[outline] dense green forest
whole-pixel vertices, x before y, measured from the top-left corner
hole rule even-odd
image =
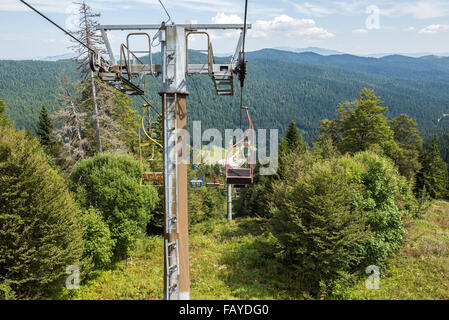
[[[412,58],[400,56],[391,56],[379,59],[358,57],[349,55],[323,56],[312,53],[294,53],[269,49],[247,53],[248,62],[248,74],[245,86],[244,101],[250,108],[256,128],[279,128],[283,133],[290,120],[294,120],[306,141],[310,142],[318,136],[318,127],[321,119],[335,117],[335,106],[344,101],[354,100],[362,88],[372,88],[381,96],[388,109],[387,116],[392,118],[404,113],[417,119],[421,133],[426,137],[430,137],[433,133],[446,130],[449,122],[444,119],[437,121],[448,111],[449,91],[449,59],[433,57]],[[44,103],[50,111],[59,108],[53,96],[58,85],[56,79],[66,73],[71,80],[76,78],[75,63],[70,61],[47,62],[35,61],[0,61],[0,98],[4,99],[9,107],[8,113],[18,128],[27,128],[34,131],[40,108]],[[189,101],[189,121],[201,120],[204,128],[213,128],[224,129],[239,126],[240,117],[238,107],[240,90],[236,90],[234,97],[216,97],[210,78],[203,76],[195,76],[188,79]],[[160,87],[160,79],[150,78],[151,101],[155,106],[160,107],[160,98],[157,92]],[[204,57],[197,53],[191,53],[190,61],[204,61]],[[135,108],[139,108],[143,100],[135,99]],[[230,58],[217,58],[216,61],[228,61]],[[161,59],[157,53],[154,58],[155,63]],[[236,80],[235,88],[239,88]]]

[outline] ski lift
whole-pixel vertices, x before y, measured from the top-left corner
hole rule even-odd
[[[189,187],[192,189],[199,189],[203,187],[204,185],[204,175],[202,170],[198,166],[194,164],[193,159],[193,150],[190,155],[189,177]]]
[[[249,143],[249,135],[253,133],[254,128],[248,111],[248,107],[242,107],[246,112],[249,127],[245,136],[240,141],[233,145],[227,153],[226,160],[226,183],[229,184],[240,185],[240,187],[243,185],[248,185],[253,183],[253,164],[254,162],[252,158],[254,153]],[[245,157],[245,148],[247,151],[247,157]]]
[[[218,180],[215,170],[214,168],[214,175],[213,173],[214,181],[212,182],[208,182],[206,183],[206,187],[213,188],[222,188],[224,185],[219,181]]]
[[[144,121],[145,115],[145,111],[149,105],[143,105],[143,110],[140,122],[139,129],[139,147],[140,159],[141,181],[141,185],[146,185],[142,183],[145,181],[156,182],[160,184],[148,184],[155,187],[163,187],[163,172],[144,172],[143,157],[143,147],[151,147],[151,156],[146,160],[152,161],[154,160],[155,152],[155,145],[159,146],[160,148],[164,148],[159,142],[152,138],[149,132],[145,128]],[[142,131],[147,138],[147,142],[142,142]],[[150,117],[150,114],[147,115]]]

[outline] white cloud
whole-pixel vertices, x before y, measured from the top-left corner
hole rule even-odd
[[[309,2],[305,2],[304,4],[299,4],[292,1],[286,0],[283,1],[293,6],[297,12],[305,15],[318,17],[327,16],[332,14],[335,13],[333,9],[326,7],[322,5],[313,4]]]
[[[213,24],[242,24],[244,23],[243,19],[239,16],[235,14],[232,14],[228,15],[222,12],[216,14],[211,20]],[[240,35],[240,31],[236,30],[232,31],[222,32],[210,32],[212,39],[228,38],[237,37]]]
[[[409,27],[404,30],[410,32],[416,31],[416,28],[412,26]]]
[[[428,0],[408,1],[399,3],[396,1],[392,2],[384,0],[384,4],[380,5],[381,10],[381,14],[385,16],[398,17],[410,15],[417,19],[428,19],[442,17],[449,15],[449,1],[433,0]]]
[[[418,19],[425,19],[436,18],[445,16],[449,14],[449,3],[446,1],[436,1],[420,1],[407,5],[399,6],[399,10],[403,10],[403,13],[412,15]]]
[[[227,15],[225,13],[221,12],[216,14],[216,16],[212,18],[212,23],[217,24],[243,24],[243,19],[239,16],[235,14]]]
[[[362,0],[342,1],[344,0],[333,1],[321,0],[306,2],[295,0],[283,0],[283,2],[293,6],[298,13],[313,17],[319,17],[332,15],[355,16],[365,15],[365,11],[367,7],[374,4],[380,8],[381,15],[386,16],[401,16],[410,15],[418,19],[426,19],[449,16],[449,1],[443,0],[407,0],[403,1],[391,0],[378,0],[374,2],[371,0]]]
[[[368,33],[368,30],[364,29],[356,29],[351,31],[353,32],[351,33],[358,34],[363,34]]]
[[[437,34],[441,32],[449,30],[449,25],[435,24],[437,25],[430,25],[424,28],[419,31],[420,34]]]
[[[253,29],[248,32],[249,36],[256,38],[262,37],[260,38],[278,35],[289,37],[296,37],[317,38],[322,39],[334,37],[334,35],[323,28],[317,26],[315,21],[312,19],[296,19],[286,15],[280,15],[271,20],[258,20],[252,25]]]

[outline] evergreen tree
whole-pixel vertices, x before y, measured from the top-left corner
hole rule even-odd
[[[411,119],[405,114],[401,114],[400,116],[392,120],[390,124],[394,134],[394,138],[400,149],[398,153],[391,155],[398,167],[400,173],[410,181],[414,181],[415,174],[421,167],[419,160],[419,155],[422,148],[423,141],[417,128],[417,123],[415,119]]]
[[[297,129],[295,121],[292,120],[289,124],[285,138],[286,141],[290,149],[292,150],[299,146],[299,145],[302,141],[302,137],[300,137],[298,129]]]
[[[352,102],[347,102],[338,106],[337,117],[335,120],[324,120],[321,124],[320,128],[325,135],[331,137],[341,153],[347,152],[354,153],[367,150],[372,146],[376,145],[390,147],[387,145],[393,142],[393,132],[388,125],[388,121],[384,114],[389,108],[381,106],[382,102],[375,94],[373,89],[366,89],[362,90],[358,99]]]
[[[54,129],[53,122],[50,116],[46,107],[42,106],[37,127],[36,133],[38,137],[41,144],[48,153],[52,155],[56,155],[55,147],[57,143],[56,142],[56,138],[54,134]]]
[[[422,166],[421,170],[416,174],[416,186],[415,190],[418,194],[425,188],[431,197],[435,199],[440,199],[446,197],[448,193],[448,167],[441,157],[440,150],[438,145],[436,135],[432,141],[431,145],[421,153],[419,160]]]
[[[62,289],[67,277],[66,271],[67,267],[73,265],[79,267],[82,273],[84,265],[81,256],[83,250],[82,229],[77,218],[78,210],[67,188],[65,180],[54,170],[50,167],[37,139],[29,139],[23,131],[17,132],[10,128],[0,127],[0,283],[7,283],[19,298],[43,297],[51,289]]]

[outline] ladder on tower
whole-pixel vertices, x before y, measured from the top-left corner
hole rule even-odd
[[[179,253],[177,237],[179,233],[178,206],[178,162],[175,158],[174,167],[171,164],[170,157],[176,156],[178,152],[178,139],[175,133],[177,130],[177,94],[174,95],[173,102],[167,106],[167,94],[164,92],[164,103],[167,107],[166,114],[164,118],[164,138],[167,143],[167,147],[164,151],[165,155],[164,160],[165,197],[166,212],[165,229],[166,234],[165,241],[165,260],[166,288],[165,293],[167,294],[166,299],[171,300],[175,300],[179,299]],[[168,130],[173,132],[169,135],[173,139],[169,139]],[[175,232],[175,237],[172,236]]]
[[[212,78],[217,95],[222,96],[234,94],[232,64],[216,64],[211,41],[210,36],[207,32],[197,31],[191,31],[186,34],[186,57],[187,75],[191,75],[193,73],[207,73]],[[197,50],[189,49],[189,35],[202,35],[207,37],[207,49]],[[189,51],[202,53],[207,55],[207,63],[196,65],[189,65]]]
[[[228,95],[233,95],[234,90],[233,85],[233,73],[229,71],[220,71],[216,72],[212,72],[212,78],[217,95],[221,96]]]

